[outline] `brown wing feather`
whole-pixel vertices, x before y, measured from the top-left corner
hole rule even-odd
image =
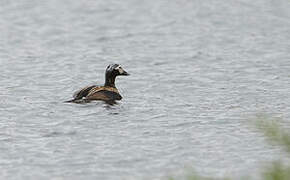
[[[113,99],[107,95],[104,91],[105,90],[101,90],[101,91],[96,92],[86,97],[86,100],[98,100],[109,101]]]
[[[121,100],[122,98],[117,89],[113,87],[98,86],[92,85],[94,86],[88,86],[74,93],[73,98],[74,96],[74,99],[69,101],[65,101],[68,102],[83,103],[88,102],[92,100],[97,100],[110,101]]]
[[[87,96],[92,89],[98,87],[94,85],[91,86],[88,86],[80,90],[75,92],[73,96],[74,100],[82,99],[82,98]]]
[[[89,100],[99,100],[108,101],[121,100],[122,98],[117,89],[116,88],[108,87],[98,87],[100,88],[95,88],[91,89],[90,93],[87,95],[86,99]]]

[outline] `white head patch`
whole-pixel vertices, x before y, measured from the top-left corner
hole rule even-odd
[[[123,68],[119,65],[114,69],[117,70],[118,70],[120,74],[124,73],[124,72]]]

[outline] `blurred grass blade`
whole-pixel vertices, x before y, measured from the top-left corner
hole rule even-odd
[[[267,137],[274,143],[277,143],[285,148],[288,153],[290,153],[290,136],[289,132],[286,132],[286,130],[282,128],[281,127],[278,123],[279,121],[279,119],[272,119],[265,117],[259,117],[257,121],[257,128],[261,130],[265,135]]]

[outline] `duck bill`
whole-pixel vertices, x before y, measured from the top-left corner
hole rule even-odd
[[[123,72],[121,75],[125,76],[129,76],[130,74],[128,72],[124,71]]]

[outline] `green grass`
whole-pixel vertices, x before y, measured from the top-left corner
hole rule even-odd
[[[271,167],[265,170],[263,176],[264,180],[290,180],[290,167],[283,165],[279,162],[274,162]]]
[[[282,128],[280,124],[281,120],[279,119],[270,118],[266,116],[258,116],[255,121],[255,128],[256,128],[266,136],[270,143],[278,144],[276,145],[278,145],[285,149],[285,150],[288,154],[288,157],[290,157],[290,135],[289,130],[287,131],[286,129]],[[271,164],[268,168],[264,169],[263,173],[260,176],[262,180],[290,180],[290,166],[285,165],[280,162],[281,161],[276,161]],[[188,172],[190,173],[181,179],[188,180],[216,180],[220,179],[221,180],[221,178],[209,177],[204,177],[200,176],[193,172]],[[173,177],[169,177],[168,180],[179,180]],[[240,177],[239,177],[232,177],[232,179],[244,179]],[[229,180],[231,179],[225,178],[222,179],[225,180]],[[250,178],[245,178],[247,180]]]
[[[285,149],[288,153],[290,157],[290,135],[287,131],[287,130],[282,128],[278,123],[282,121],[280,119],[268,118],[264,116],[259,116],[257,120],[256,121],[256,127],[268,138],[271,143],[274,143],[279,145]]]

